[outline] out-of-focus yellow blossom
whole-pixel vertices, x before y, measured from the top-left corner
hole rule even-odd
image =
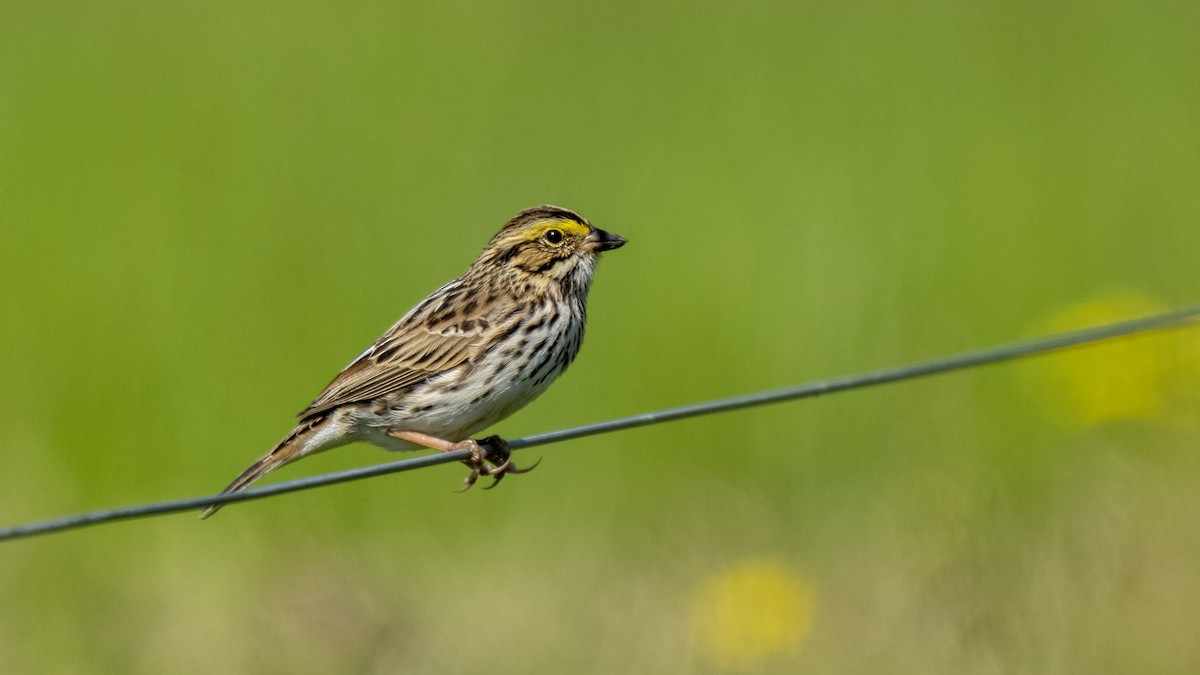
[[[815,593],[809,584],[795,571],[779,563],[767,560],[750,559],[738,563],[707,579],[697,590],[693,605],[694,628],[698,651],[715,664],[727,670],[750,671],[761,667],[774,657],[795,652],[809,633],[815,608]]]
[[[1157,418],[1163,415],[1171,364],[1177,364],[1179,355],[1178,337],[1170,333],[1153,333],[1114,340],[1060,352],[1047,357],[1039,364],[1037,384],[1053,415],[1069,426],[1088,427],[1114,421]],[[1138,294],[1123,293],[1076,305],[1060,312],[1044,327],[1049,331],[1058,332],[1140,317],[1162,311],[1162,303]]]

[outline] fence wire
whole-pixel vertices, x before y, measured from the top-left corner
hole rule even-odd
[[[1200,307],[1191,307],[1140,318],[972,351],[920,363],[815,381],[791,387],[731,397],[672,408],[511,440],[510,449],[514,451],[595,435],[678,420],[874,386],[1023,358],[1159,329],[1178,328],[1195,323],[1200,317]],[[0,541],[31,537],[117,521],[198,510],[210,505],[255,500],[288,493],[463,460],[469,457],[469,450],[435,454],[293,480],[228,495],[211,495],[94,511],[0,529]]]

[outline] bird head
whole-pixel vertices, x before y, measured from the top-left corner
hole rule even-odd
[[[601,252],[621,247],[627,240],[620,236],[596,228],[580,215],[570,210],[554,206],[544,205],[522,211],[505,225],[493,238],[474,267],[485,267],[496,273],[541,287],[548,287],[557,284],[581,284],[584,290],[590,284],[597,258]]]

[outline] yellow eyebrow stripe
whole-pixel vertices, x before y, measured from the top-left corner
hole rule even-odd
[[[588,235],[590,231],[588,227],[580,223],[569,220],[549,220],[538,223],[528,230],[528,239],[537,239],[544,235],[548,230],[557,229],[569,236],[583,237]]]

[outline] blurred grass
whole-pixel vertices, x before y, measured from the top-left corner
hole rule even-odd
[[[289,428],[290,415],[404,310],[465,267],[497,226],[519,209],[546,201],[574,208],[632,241],[600,266],[583,358],[545,397],[495,430],[515,436],[686,402],[929,357],[1039,332],[1073,308],[1132,294],[1164,307],[1198,300],[1200,132],[1200,7],[1188,2],[929,3],[443,3],[7,3],[0,11],[0,511],[9,523],[102,506],[214,492]],[[234,507],[204,525],[185,517],[125,524],[3,546],[0,557],[0,652],[11,672],[720,672],[691,631],[704,589],[750,560],[777,560],[816,595],[811,631],[799,645],[736,666],[761,672],[1196,672],[1200,656],[1191,628],[1200,617],[1196,332],[1142,342],[1165,374],[1167,414],[1077,424],[1066,420],[1051,359],[580,441],[547,451],[541,469],[494,492],[451,495],[462,471],[443,468]],[[288,477],[391,458],[357,445],[288,468]]]

